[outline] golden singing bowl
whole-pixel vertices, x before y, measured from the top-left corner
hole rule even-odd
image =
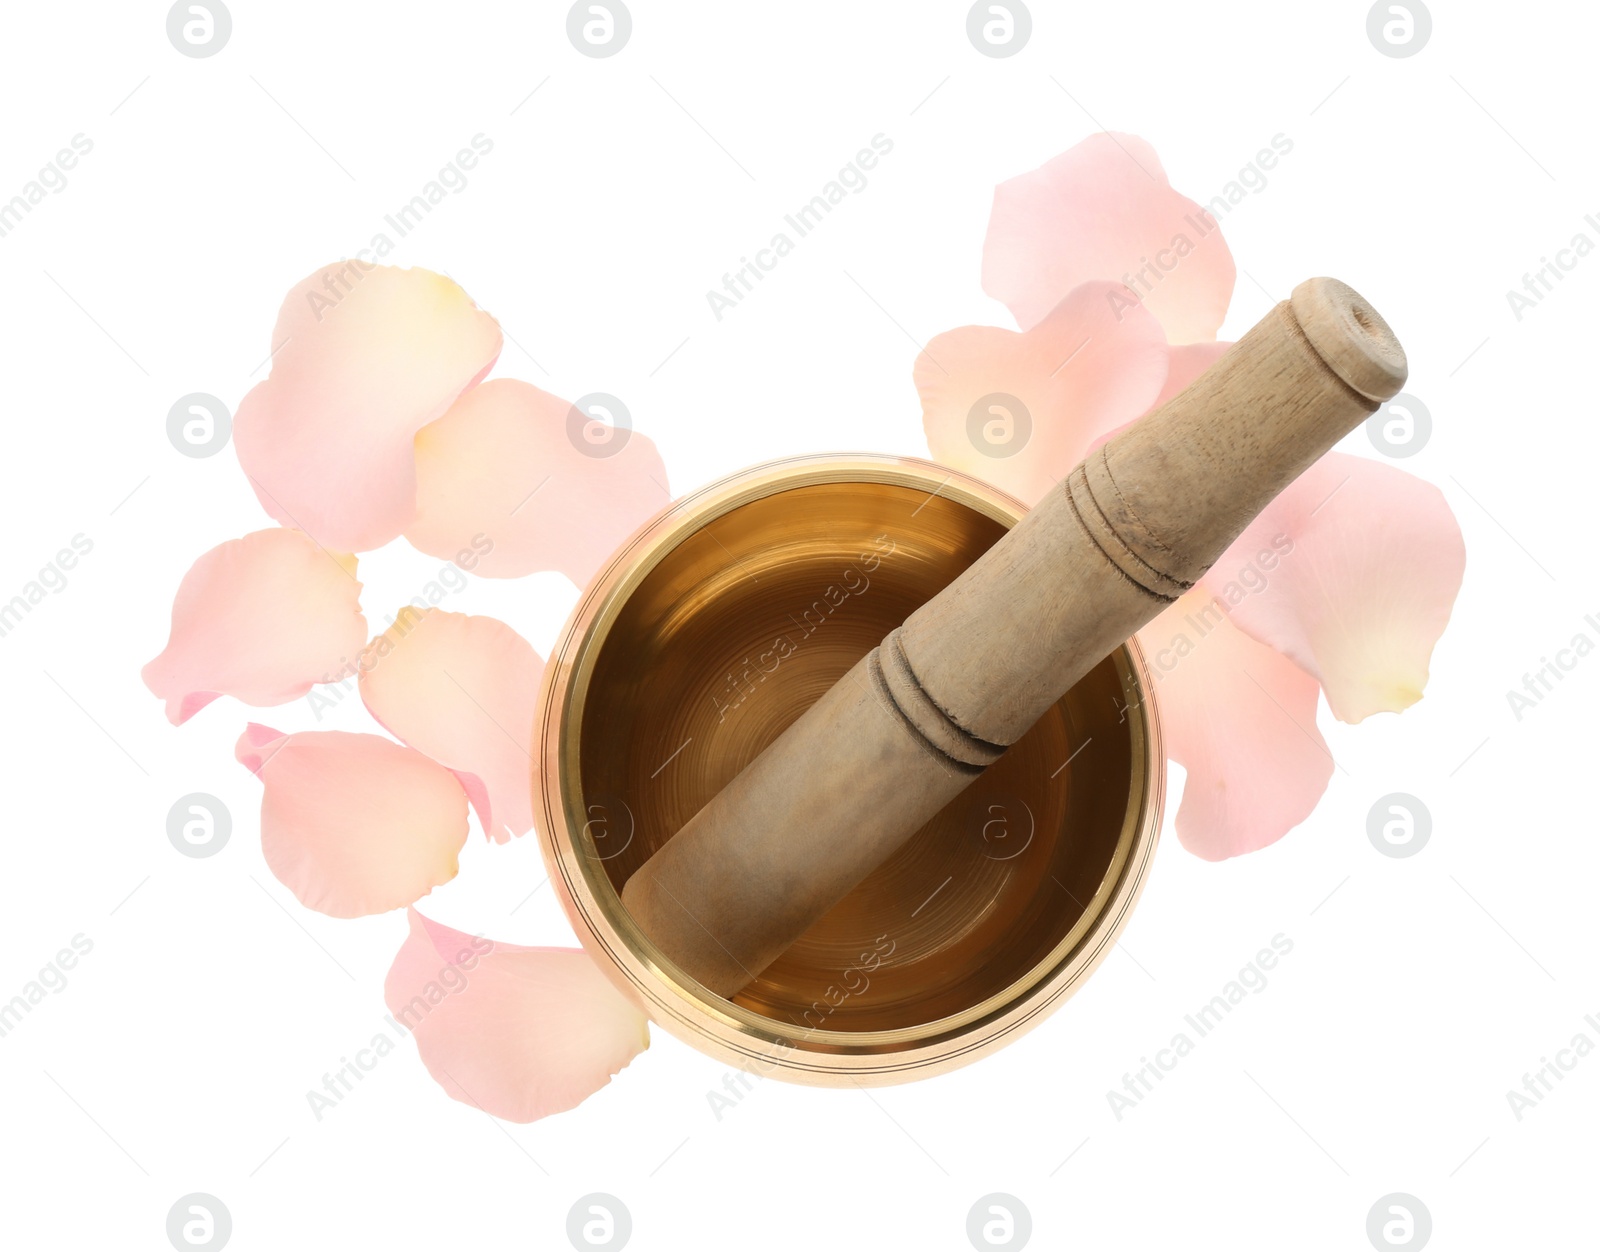
[[[581,941],[615,982],[641,1000],[655,1022],[702,1051],[750,1071],[810,1084],[893,1083],[953,1068],[1000,1048],[1060,1004],[1108,954],[1143,886],[1159,831],[1164,765],[1145,663],[1133,640],[1096,666],[1022,739],[730,1002],[685,976],[636,926],[619,898],[626,880],[685,822],[907,615],[946,586],[1027,512],[1023,505],[983,482],[923,461],[866,455],[843,458],[805,457],[770,463],[718,482],[670,506],[619,550],[582,595],[548,663],[537,718],[541,841],[548,870]],[[880,803],[897,802],[888,781]]]

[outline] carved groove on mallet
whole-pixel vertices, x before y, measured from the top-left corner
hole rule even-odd
[[[1103,480],[1111,483],[1109,466],[1105,464],[1103,450],[1101,455],[1090,457],[1068,476],[1066,488],[1078,522],[1103,556],[1131,581],[1148,593],[1166,601],[1175,600],[1193,584],[1172,578],[1137,553],[1112,523],[1096,496],[1094,485],[1089,476],[1089,468],[1101,467]],[[1150,539],[1146,546],[1158,546]]]
[[[621,892],[624,905],[665,958],[714,995],[733,997],[930,820],[1104,657],[1192,586],[1275,496],[1405,383],[1406,355],[1381,315],[1346,284],[1320,277],[1303,283],[1186,388],[1094,452],[1009,531],[789,726],[634,872]]]
[[[866,663],[869,677],[879,698],[927,750],[947,767],[960,774],[974,777],[1003,753],[1004,748],[988,744],[969,735],[953,722],[931,699],[916,678],[898,645],[898,628],[869,654]]]
[[[980,769],[999,759],[1009,745],[995,744],[970,734],[926,688],[915,672],[904,650],[900,627],[887,635],[875,654],[874,664],[881,670],[884,684],[898,711],[923,739],[957,766]]]

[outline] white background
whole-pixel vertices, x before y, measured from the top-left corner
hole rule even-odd
[[[0,645],[8,809],[0,890],[0,999],[10,998],[79,932],[94,950],[0,1045],[0,1222],[7,1246],[166,1248],[166,1211],[185,1192],[211,1192],[233,1213],[232,1248],[559,1248],[576,1198],[605,1191],[631,1210],[634,1247],[967,1248],[967,1210],[990,1191],[1022,1200],[1038,1247],[1362,1248],[1373,1201],[1400,1190],[1427,1204],[1437,1248],[1592,1246],[1600,1057],[1589,1057],[1519,1123],[1505,1095],[1600,1012],[1592,771],[1600,659],[1588,659],[1519,723],[1505,696],[1600,610],[1593,571],[1595,256],[1518,322],[1505,296],[1600,210],[1593,126],[1595,11],[1588,6],[1434,4],[1432,41],[1409,60],[1374,51],[1362,3],[1035,4],[1032,42],[1009,60],[980,57],[965,37],[966,4],[634,5],[632,41],[608,61],[580,57],[565,37],[565,4],[234,2],[231,42],[209,60],[177,54],[160,3],[7,4],[0,22],[0,200],[12,196],[78,132],[94,150],[0,245],[1,599],[9,599],[78,532],[94,550]],[[182,393],[211,391],[232,406],[261,375],[279,300],[302,275],[361,246],[478,132],[494,152],[388,259],[449,272],[507,329],[499,370],[566,396],[613,391],[662,450],[675,492],[778,455],[845,449],[925,453],[910,369],[919,342],[965,322],[1011,323],[977,283],[991,188],[1106,126],[1152,141],[1176,187],[1204,203],[1280,131],[1294,150],[1223,226],[1241,271],[1224,338],[1239,334],[1304,276],[1332,273],[1359,287],[1401,332],[1435,433],[1405,468],[1441,485],[1467,537],[1467,577],[1420,706],[1352,728],[1320,718],[1341,767],[1313,818],[1270,851],[1216,866],[1191,858],[1168,832],[1121,951],[1050,1021],[1004,1052],[956,1074],[868,1094],[763,1084],[717,1121],[706,1098],[725,1070],[666,1035],[579,1110],[528,1127],[502,1125],[442,1095],[406,1044],[318,1124],[304,1095],[374,1032],[404,914],[339,922],[300,908],[264,867],[255,830],[260,786],[231,756],[247,710],[226,699],[174,730],[137,675],[164,643],[172,591],[195,555],[266,523],[231,454],[186,460],[166,442],[165,412]],[[458,879],[423,906],[439,919],[516,943],[571,942],[530,837],[502,849],[473,835]],[[879,131],[895,148],[854,195],[719,324],[704,296]],[[1280,931],[1294,953],[1134,1111],[1115,1119],[1105,1095]],[[552,576],[473,585],[448,607],[503,616],[546,652],[577,592]],[[184,859],[166,841],[166,810],[191,790],[219,795],[235,815],[232,842],[211,860]],[[1368,808],[1400,790],[1432,811],[1432,841],[1412,859],[1388,859],[1367,842]],[[369,615],[410,597],[440,564],[399,544],[361,561]],[[287,731],[313,724],[302,704],[254,715]],[[371,729],[356,706],[322,723]]]

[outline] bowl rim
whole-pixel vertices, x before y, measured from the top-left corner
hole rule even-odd
[[[866,453],[796,456],[758,464],[722,478],[666,506],[618,548],[581,593],[545,665],[535,717],[534,797],[540,846],[547,873],[581,942],[609,979],[664,1029],[701,1051],[743,1069],[816,1086],[899,1082],[955,1068],[1001,1048],[1060,1006],[1110,953],[1146,883],[1160,833],[1166,771],[1152,677],[1135,637],[1112,653],[1128,701],[1132,772],[1129,803],[1115,851],[1095,895],[1071,930],[1022,976],[975,1005],[929,1023],[887,1031],[859,1032],[792,1028],[713,994],[677,967],[633,923],[605,872],[582,808],[578,728],[600,648],[631,595],[655,567],[704,524],[745,504],[788,490],[815,485],[859,482],[911,487],[965,506],[1010,528],[1029,511],[1020,501],[979,478],[918,458]]]

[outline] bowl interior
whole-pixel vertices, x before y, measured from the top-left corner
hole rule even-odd
[[[891,629],[950,582],[1004,533],[1005,525],[966,503],[894,482],[830,482],[783,489],[735,507],[692,533],[662,558],[628,597],[598,653],[580,715],[579,780],[593,847],[617,892],[646,859]],[[1115,884],[1118,847],[1129,813],[1136,747],[1117,655],[1097,666],[994,766],[917,833],[737,997],[735,1003],[783,1027],[834,1033],[908,1030],[971,1010],[1044,965],[1086,912],[1098,909]]]

